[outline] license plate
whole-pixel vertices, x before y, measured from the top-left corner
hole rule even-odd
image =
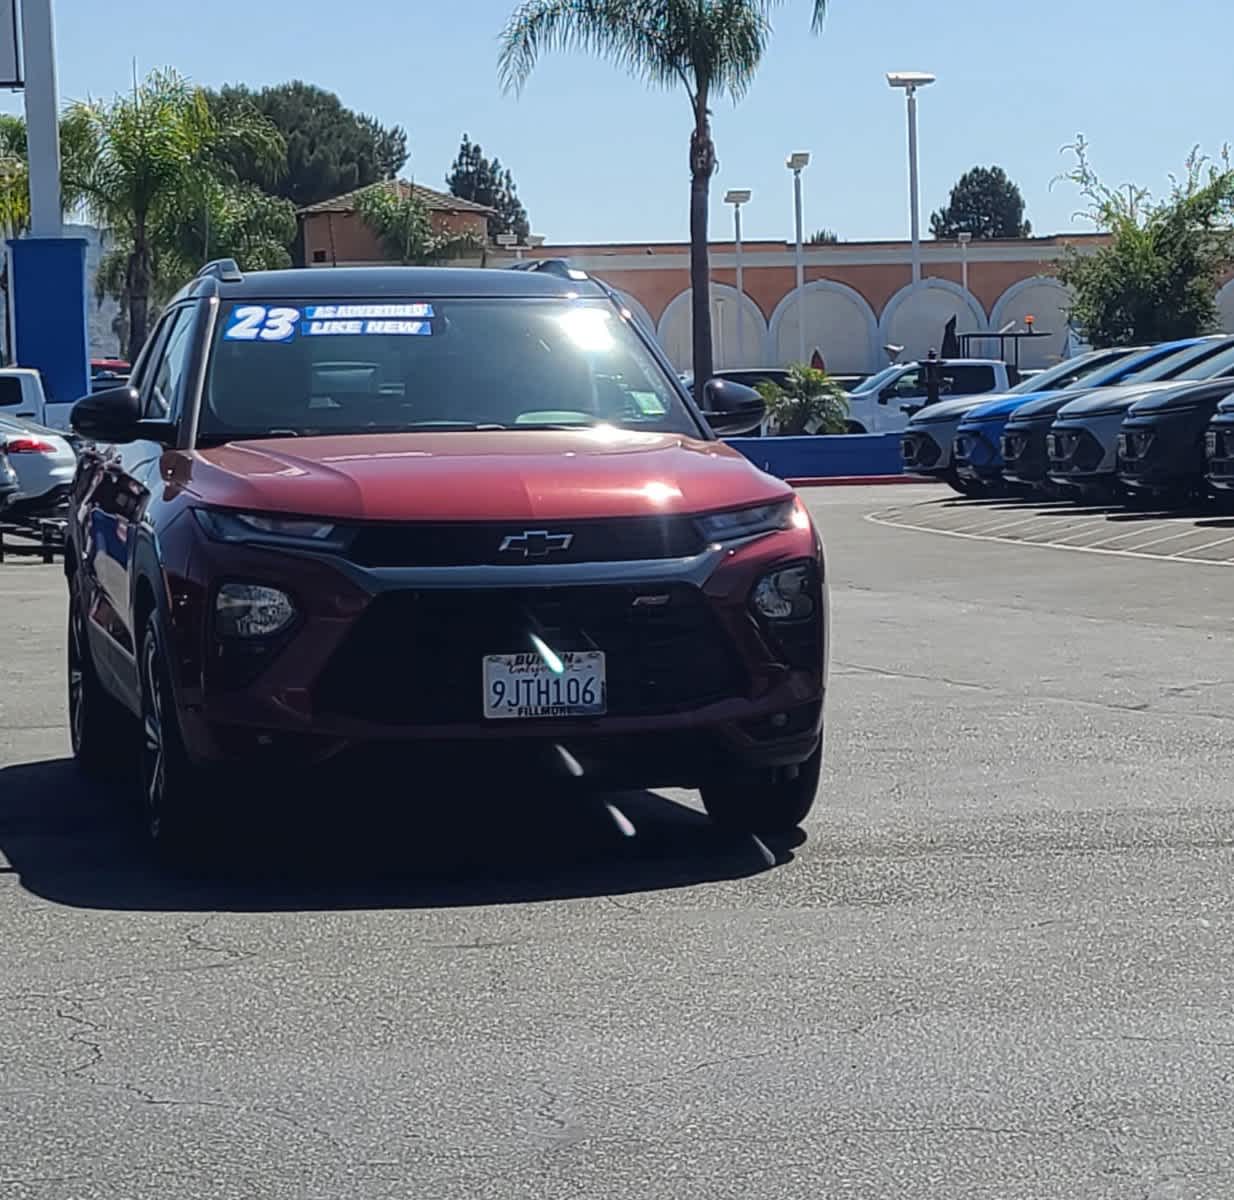
[[[573,652],[564,651],[559,654],[560,671],[553,669],[538,652],[487,656],[483,660],[484,717],[491,720],[602,716],[606,711],[605,654],[598,651]]]
[[[1058,457],[1058,440],[1056,436],[1052,434],[1047,434],[1046,443],[1047,452],[1050,457]]]

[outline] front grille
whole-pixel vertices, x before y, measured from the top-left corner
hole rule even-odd
[[[902,455],[906,467],[929,468],[936,463],[941,453],[941,448],[933,438],[925,434],[916,433],[903,436],[901,445]]]
[[[1078,432],[1066,431],[1053,432],[1048,436],[1047,447],[1052,472],[1060,473],[1081,473],[1092,472],[1099,466],[1103,456],[1102,445],[1088,432],[1083,430]]]
[[[1153,441],[1153,433],[1149,431],[1131,431],[1120,433],[1118,439],[1118,456],[1125,461],[1137,461],[1146,457]]]
[[[388,724],[448,724],[482,721],[482,659],[486,655],[529,651],[533,631],[556,651],[601,649],[605,654],[608,714],[615,716],[651,715],[689,709],[746,692],[747,678],[714,616],[697,589],[687,585],[530,589],[397,591],[377,597],[335,653],[313,690],[317,710]]]
[[[1206,434],[1206,450],[1208,458],[1208,472],[1210,476],[1223,479],[1234,478],[1234,430],[1209,430]]]
[[[534,522],[371,525],[361,527],[352,538],[346,557],[364,567],[522,565],[528,562],[572,563],[626,561],[687,557],[701,551],[704,542],[692,517],[640,517],[549,523]]]

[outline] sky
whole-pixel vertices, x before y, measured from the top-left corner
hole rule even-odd
[[[1229,86],[1229,11],[1223,0],[1178,0],[1166,10],[1136,0],[980,5],[949,0],[833,0],[822,36],[809,36],[810,0],[786,0],[775,13],[776,30],[756,84],[740,104],[717,101],[713,121],[720,168],[713,184],[712,236],[731,236],[731,215],[721,201],[727,187],[750,187],[754,195],[744,214],[746,239],[791,239],[793,224],[791,180],[783,159],[794,150],[814,155],[805,177],[806,230],[830,227],[846,240],[908,237],[905,101],[884,82],[887,70],[929,70],[939,81],[919,94],[922,230],[961,173],[974,165],[1001,165],[1020,186],[1035,233],[1075,232],[1092,228],[1073,217],[1081,201],[1071,183],[1050,183],[1071,161],[1060,149],[1084,133],[1094,165],[1109,184],[1133,181],[1162,193],[1194,144],[1215,155],[1234,132]],[[205,86],[241,82],[255,87],[299,78],[336,92],[347,106],[407,129],[413,156],[403,174],[440,188],[464,132],[512,169],[535,232],[556,243],[674,241],[688,238],[690,109],[682,91],[652,91],[608,64],[581,57],[548,56],[519,97],[503,95],[497,81],[498,36],[516,0],[386,0],[187,5],[160,0],[55,0],[62,100],[109,97],[131,85],[132,73],[170,65]],[[0,109],[20,112],[20,96],[1,94]]]

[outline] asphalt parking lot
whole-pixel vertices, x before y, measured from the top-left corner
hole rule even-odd
[[[1234,565],[1234,512],[1226,506],[1203,504],[1187,508],[1156,509],[1149,502],[1136,507],[1117,505],[1082,505],[1069,500],[1008,499],[972,500],[931,489],[929,498],[911,497],[870,514],[873,521],[947,535],[1117,555],[1167,559],[1176,561]]]
[[[555,800],[515,779],[482,795],[407,771],[298,810],[294,781],[271,791],[293,818],[271,824],[253,813],[251,854],[203,879],[177,879],[151,867],[115,798],[81,785],[66,759],[62,682],[64,603],[58,568],[13,562],[0,571],[0,1196],[29,1198],[542,1198],[749,1197],[1218,1200],[1234,1193],[1234,656],[1228,568],[923,533],[949,506],[933,487],[811,490],[831,551],[834,641],[825,790],[803,838],[763,843],[713,833],[688,795],[608,797],[636,831],[625,837],[604,803]]]

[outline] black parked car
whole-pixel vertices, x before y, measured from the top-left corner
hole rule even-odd
[[[1122,483],[1138,492],[1177,497],[1197,495],[1205,491],[1206,457],[1206,432],[1220,402],[1234,391],[1234,379],[1227,377],[1201,383],[1183,384],[1154,392],[1135,402],[1124,419],[1118,438],[1118,476]]]
[[[1224,491],[1234,491],[1234,395],[1220,402],[1205,434],[1207,481],[1214,488]]]

